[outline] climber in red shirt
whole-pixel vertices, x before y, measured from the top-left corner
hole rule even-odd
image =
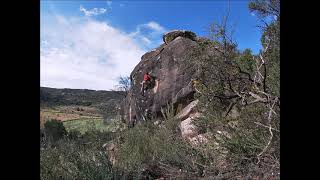
[[[143,75],[143,80],[141,84],[142,84],[141,91],[142,95],[144,95],[144,91],[146,90],[148,85],[150,82],[151,78],[148,72],[145,72],[144,77]]]
[[[143,81],[147,82],[148,81],[151,79],[148,72],[147,71],[144,75]]]

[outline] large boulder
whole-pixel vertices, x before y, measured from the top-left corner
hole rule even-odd
[[[172,41],[176,38],[179,37],[183,37],[188,38],[192,40],[196,40],[196,34],[190,31],[180,30],[174,30],[169,32],[168,32],[163,35],[163,41],[167,44]]]
[[[175,108],[179,107],[182,109],[187,106],[190,102],[194,101],[194,95],[195,91],[192,85],[191,80],[195,74],[196,70],[190,63],[191,58],[190,54],[194,50],[200,47],[196,40],[196,37],[194,33],[187,31],[173,31],[164,35],[164,43],[157,48],[151,51],[146,53],[142,56],[140,61],[133,70],[130,75],[132,86],[121,106],[121,111],[122,119],[129,124],[134,124],[138,121],[145,120],[151,117],[161,117],[161,108],[166,108],[169,104],[173,104]],[[141,93],[141,83],[143,79],[143,74],[148,71],[153,78],[153,81],[143,97]]]

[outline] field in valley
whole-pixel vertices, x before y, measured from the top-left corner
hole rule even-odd
[[[58,106],[56,107],[50,107],[40,108],[40,126],[43,127],[45,122],[49,120],[54,119],[62,121],[67,131],[76,130],[81,131],[79,132],[84,133],[91,129],[95,129],[99,131],[112,131],[120,125],[117,121],[112,121],[111,119],[109,123],[104,123],[103,118],[99,111],[93,107],[81,106]]]

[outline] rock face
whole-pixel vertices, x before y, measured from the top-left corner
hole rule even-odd
[[[132,86],[128,93],[126,99],[122,102],[121,109],[122,120],[132,125],[138,121],[145,120],[149,117],[161,117],[161,108],[165,108],[170,103],[174,105],[175,109],[183,109],[191,102],[195,100],[194,95],[195,91],[192,85],[191,80],[196,70],[190,64],[190,53],[194,50],[200,47],[196,41],[197,37],[193,32],[187,31],[172,31],[163,35],[164,43],[159,47],[141,56],[141,60],[131,73],[130,78],[131,78]],[[149,88],[143,97],[141,93],[141,83],[145,72],[149,72],[153,80]]]

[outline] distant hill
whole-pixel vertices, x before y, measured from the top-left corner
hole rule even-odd
[[[44,87],[40,87],[40,103],[41,107],[60,106],[76,105],[81,106],[98,106],[102,104],[105,104],[109,102],[117,102],[123,98],[125,94],[124,92],[120,91],[104,91],[100,90],[98,91],[94,90],[82,89],[61,89]]]

